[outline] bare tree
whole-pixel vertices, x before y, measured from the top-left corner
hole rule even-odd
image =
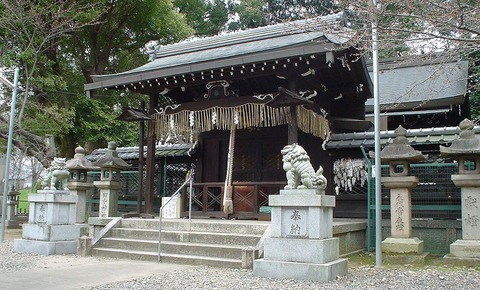
[[[363,44],[363,49],[368,52],[371,46],[371,19],[376,19],[378,24],[379,38],[379,47],[383,56],[397,56],[414,55],[435,56],[439,54],[471,58],[476,62],[480,57],[479,53],[480,47],[480,0],[405,0],[401,1],[393,0],[377,1],[378,5],[374,7],[371,0],[341,0],[340,5],[350,14],[347,22],[349,26],[357,31],[357,37],[351,41]],[[478,79],[478,76],[472,75],[472,79]]]
[[[378,45],[380,57],[393,57],[397,66],[403,66],[410,62],[427,61],[431,59],[439,60],[439,56],[446,62],[464,59],[469,60],[468,92],[470,93],[471,111],[473,117],[480,117],[480,47],[480,0],[378,0],[375,8],[372,0],[340,0],[339,7],[347,12],[346,25],[356,31],[355,35],[347,45],[353,44],[361,47],[361,50],[369,57],[371,50],[371,29],[372,21],[376,20],[379,40]],[[396,68],[395,64],[391,68]]]

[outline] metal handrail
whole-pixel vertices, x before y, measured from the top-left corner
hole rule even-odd
[[[186,180],[169,199],[160,207],[159,214],[159,225],[158,246],[158,253],[157,262],[161,262],[161,245],[162,225],[163,211],[164,207],[170,203],[170,201],[171,201],[179,195],[181,190],[189,183],[190,198],[189,199],[189,222],[191,222],[191,212],[192,194],[193,188],[194,170],[193,166],[188,174],[188,178]]]

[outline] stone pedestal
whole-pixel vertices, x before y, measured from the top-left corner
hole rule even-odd
[[[121,182],[113,180],[101,180],[99,181],[94,181],[94,186],[101,190],[100,191],[99,218],[100,217],[104,218],[109,217],[115,217],[119,216],[118,211],[118,190],[122,188]]]
[[[382,182],[384,186],[390,189],[391,203],[391,236],[386,239],[382,242],[382,251],[386,253],[401,254],[409,254],[419,255],[423,253],[423,241],[415,237],[412,237],[411,196],[411,189],[415,187],[418,182],[418,178],[414,176],[392,176],[388,177],[382,177]]]
[[[22,239],[18,239],[14,240],[14,252],[32,253],[46,255],[76,253],[77,251],[78,240],[80,236],[80,227],[75,225],[75,217],[77,196],[71,195],[69,191],[59,190],[42,190],[37,193],[29,194],[28,200],[30,202],[28,223],[23,225]]]
[[[456,186],[461,188],[462,220],[462,239],[456,241],[450,245],[450,254],[448,254],[444,257],[444,261],[447,263],[463,265],[480,265],[480,174],[458,174],[451,177],[452,180]]]
[[[91,183],[77,182],[69,182],[68,185],[69,191],[70,189],[71,194],[76,195],[78,198],[76,209],[76,217],[75,219],[76,223],[84,223],[88,220],[87,211],[87,191],[93,188],[93,184]]]
[[[253,274],[257,276],[284,279],[293,279],[323,281],[330,281],[347,274],[348,266],[347,259],[339,259],[339,243],[338,238],[333,238],[333,208],[335,204],[335,197],[317,194],[317,189],[295,189],[291,190],[282,190],[279,195],[269,195],[269,204],[272,208],[271,217],[271,237],[264,240],[264,259],[255,260],[253,266]]]

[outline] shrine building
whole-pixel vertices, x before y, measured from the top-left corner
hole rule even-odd
[[[287,144],[297,143],[305,148],[315,169],[321,165],[327,178],[332,175],[332,159],[322,146],[333,133],[364,132],[373,125],[365,119],[365,102],[372,97],[372,85],[362,53],[351,43],[352,31],[344,26],[343,13],[313,19],[290,22],[216,36],[189,40],[159,47],[147,64],[122,73],[92,76],[94,82],[84,85],[87,95],[101,89],[120,90],[147,95],[149,99],[147,114],[147,134],[145,213],[154,213],[154,187],[157,145],[166,142],[196,144],[191,160],[196,169],[192,210],[192,217],[218,217],[261,218],[269,215],[261,210],[268,205],[268,195],[279,193],[286,183],[280,150]],[[224,206],[226,197],[233,202],[233,211],[226,212]],[[329,189],[325,194],[336,194]],[[186,201],[183,210],[188,213]]]

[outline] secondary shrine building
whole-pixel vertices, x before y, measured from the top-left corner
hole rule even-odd
[[[186,41],[159,47],[153,60],[143,66],[118,74],[93,76],[94,82],[85,85],[85,91],[110,88],[149,95],[147,147],[145,209],[146,213],[153,213],[155,150],[157,144],[168,142],[196,143],[197,151],[191,158],[196,168],[192,209],[192,216],[259,218],[269,214],[261,212],[262,207],[268,205],[268,194],[278,194],[286,182],[280,150],[287,144],[298,143],[305,148],[315,169],[322,164],[326,178],[331,177],[332,161],[322,146],[332,133],[364,131],[372,126],[365,119],[365,101],[372,96],[372,84],[363,58],[358,50],[349,43],[351,31],[342,26],[342,13],[313,19],[286,23],[216,36]],[[233,201],[233,211],[224,211],[225,198]],[[332,188],[328,187],[326,193],[333,194]]]

